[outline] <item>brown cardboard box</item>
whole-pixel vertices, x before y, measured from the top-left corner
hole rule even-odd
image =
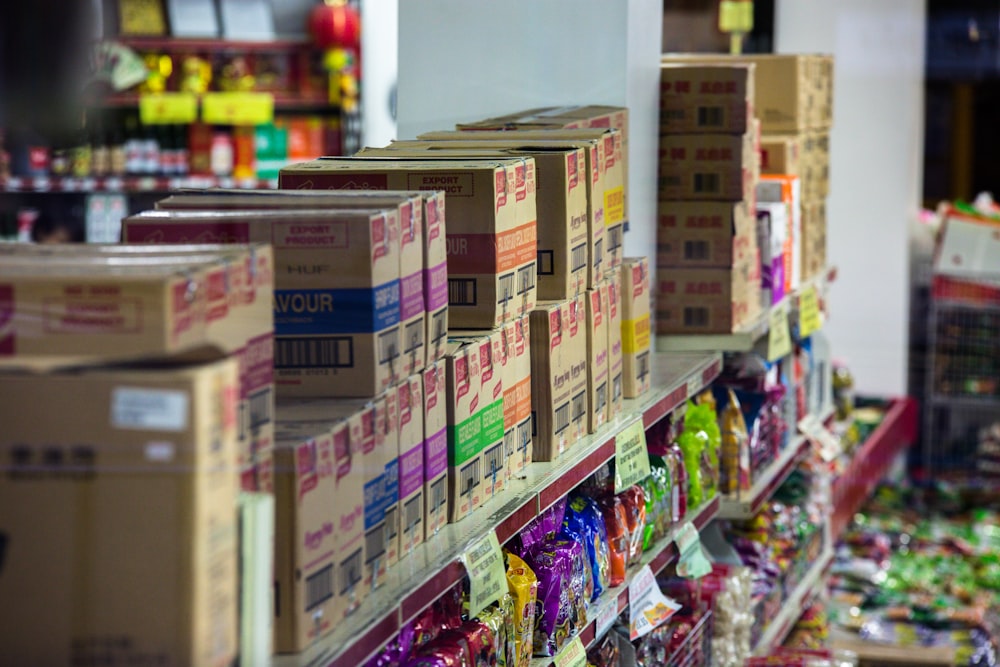
[[[753,189],[759,170],[756,135],[752,131],[742,135],[707,134],[661,135],[659,141],[658,196],[659,201],[685,199],[722,201],[753,201]]]
[[[508,343],[508,367],[512,380],[504,386],[505,448],[508,454],[508,471],[511,477],[522,478],[526,468],[532,461],[532,409],[531,378],[532,372],[530,340],[530,324],[528,314],[504,325],[505,333]]]
[[[569,333],[571,409],[571,423],[570,446],[574,445],[587,434],[590,420],[589,410],[587,360],[587,339],[586,294],[581,294],[569,301]]]
[[[123,220],[123,237],[131,243],[188,243],[196,240],[236,242],[261,241],[274,242],[276,289],[274,295],[276,385],[280,394],[287,396],[372,396],[386,389],[403,367],[399,350],[399,274],[398,245],[391,241],[399,235],[398,219],[392,211],[259,210],[211,212],[175,211],[149,211]]]
[[[815,170],[815,180],[808,194],[807,199],[825,199],[829,194],[830,136],[828,131],[812,131],[808,133],[814,149],[812,166]]]
[[[812,108],[811,126],[815,128],[831,128],[833,119],[833,96],[834,56],[827,54],[813,56],[815,63],[815,75],[812,80],[814,84],[814,104]]]
[[[435,216],[438,197],[443,202],[443,195],[415,191],[401,192],[283,190],[234,190],[218,189],[182,191],[156,203],[157,210],[237,210],[304,209],[363,209],[376,210],[391,208],[396,211],[400,229],[398,236],[400,271],[400,329],[402,374],[418,373],[426,363],[429,325],[427,319],[432,312],[427,305],[427,258],[429,239],[424,239],[427,226],[423,218],[429,207]],[[439,244],[442,257],[444,253],[444,240],[440,239]]]
[[[583,130],[521,131],[514,133],[507,131],[481,131],[477,132],[443,131],[421,134],[418,138],[424,141],[453,141],[468,145],[474,142],[515,149],[526,146],[542,149],[571,149],[578,148],[584,150],[586,167],[582,179],[586,185],[586,196],[588,200],[588,265],[587,288],[601,280],[615,258],[609,254],[609,242],[606,232],[605,200],[616,199],[615,189],[622,183],[621,161],[608,161],[606,157],[607,131],[587,129]],[[606,198],[606,190],[609,186],[612,190],[611,196]],[[615,141],[612,134],[611,145]]]
[[[473,328],[493,327],[518,314],[529,311],[535,303],[537,234],[533,159],[453,160],[322,158],[311,162],[292,165],[281,170],[279,182],[284,189],[375,189],[444,190],[450,215],[447,226],[449,305],[450,326]]]
[[[716,65],[692,63],[673,63],[660,65],[660,134],[685,133],[717,133],[744,134],[749,130],[753,116],[754,78],[755,64]]]
[[[607,284],[600,284],[596,290],[589,290],[586,295],[587,341],[587,376],[589,408],[588,433],[594,433],[608,421],[609,378],[608,329],[610,316]]]
[[[804,155],[804,147],[801,135],[761,135],[761,174],[785,174],[802,176]]]
[[[425,507],[424,488],[424,408],[422,375],[411,375],[397,386],[398,444],[399,510],[400,517],[399,552],[401,556],[408,553],[424,540],[424,511]]]
[[[455,523],[466,517],[482,504],[484,497],[482,467],[482,440],[481,381],[478,344],[471,342],[459,342],[449,341],[448,350],[445,357],[447,384],[449,522]]]
[[[172,258],[182,267],[204,260],[212,266],[205,279],[205,336],[224,350],[232,347],[232,341],[243,339],[243,344],[231,353],[239,362],[240,381],[239,426],[239,463],[244,491],[272,491],[273,406],[274,400],[273,369],[273,254],[270,246],[259,244],[244,246],[159,246],[107,244],[66,245],[8,244],[0,247],[0,254],[6,262],[41,262],[45,273],[57,263],[90,267],[100,273],[109,262],[136,264],[136,271],[142,273],[147,256],[162,264]],[[63,345],[60,337],[53,340],[52,351],[58,355],[71,351],[71,346]],[[110,293],[107,299],[94,299],[107,305],[114,300]]]
[[[0,380],[0,449],[5,453],[0,468],[0,535],[4,535],[0,600],[0,663],[7,665],[67,665],[112,660],[118,664],[155,661],[163,664],[228,665],[237,655],[238,561],[236,442],[237,364],[232,359],[203,365],[81,370],[64,373],[7,373]]]
[[[536,184],[537,227],[538,231],[537,273],[538,277],[537,294],[538,299],[558,299],[577,294],[585,289],[588,269],[588,209],[586,181],[581,182],[581,172],[586,179],[586,160],[583,148],[560,148],[544,149],[532,148],[530,143],[518,148],[500,148],[497,143],[486,141],[395,141],[383,148],[365,148],[357,154],[361,157],[390,157],[402,155],[408,157],[447,157],[476,158],[480,157],[505,158],[527,155],[533,157],[537,169]]]
[[[817,276],[826,270],[826,231],[827,225],[825,200],[809,202],[804,202],[802,206],[802,234],[801,243],[802,265],[802,276],[804,280]]]
[[[726,267],[757,256],[757,243],[755,217],[751,215],[746,202],[705,202],[683,201],[679,202],[661,202],[658,206],[657,252],[656,261],[658,267]]]
[[[341,537],[335,519],[337,481],[336,476],[337,466],[331,429],[315,424],[302,429],[289,429],[283,425],[276,430],[275,457],[275,613],[275,652],[282,653],[302,651],[318,638],[330,632],[345,614],[336,584],[341,578],[338,566],[337,544]],[[342,439],[347,440],[346,422],[343,423]]]
[[[650,285],[651,280],[649,261],[646,257],[626,258],[622,268],[622,283],[621,287],[622,301],[622,321],[621,325],[623,357],[623,397],[628,398],[637,398],[649,390],[651,378],[650,325],[651,298]]]
[[[758,314],[760,309],[760,263],[748,262],[728,269],[659,269],[657,279],[656,334],[675,334],[730,333]]]
[[[481,388],[478,409],[481,422],[482,478],[483,502],[504,490],[508,476],[505,444],[504,399],[505,360],[504,327],[492,330],[476,332],[472,331],[453,330],[449,332],[449,339],[470,344],[479,355],[479,368]]]
[[[425,540],[435,534],[447,523],[448,517],[448,436],[447,429],[448,421],[447,402],[446,365],[443,358],[428,365],[422,375],[424,402],[424,492],[425,502],[423,523]]]
[[[616,272],[610,275],[606,281],[608,292],[609,314],[608,338],[610,391],[608,420],[613,420],[623,412],[623,397],[624,367],[622,333],[622,307],[621,274]]]

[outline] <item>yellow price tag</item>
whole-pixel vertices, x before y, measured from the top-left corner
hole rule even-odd
[[[719,28],[722,32],[731,33],[750,33],[753,28],[753,0],[720,0],[719,7]]]
[[[209,124],[232,125],[258,125],[272,122],[274,115],[274,99],[270,93],[239,92],[219,92],[205,94],[202,99],[202,121]]]
[[[615,441],[615,493],[619,493],[648,477],[651,473],[646,444],[645,432],[642,420],[638,419],[617,434]]]
[[[792,349],[786,302],[782,302],[773,308],[770,313],[767,357],[769,361],[775,361],[789,355]]]
[[[805,338],[821,328],[821,316],[815,286],[809,286],[804,289],[801,294],[799,300],[799,330],[801,338]]]
[[[495,530],[474,544],[464,553],[462,559],[468,572],[470,581],[469,608],[469,616],[474,617],[491,604],[500,600],[507,588],[503,557]]]
[[[587,661],[586,650],[579,636],[575,636],[555,657],[553,662],[556,667],[587,667]]]
[[[139,100],[140,119],[143,125],[164,124],[187,124],[197,121],[197,98],[193,93],[171,92],[169,93],[141,94]]]

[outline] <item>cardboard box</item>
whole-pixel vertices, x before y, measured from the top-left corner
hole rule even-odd
[[[684,202],[659,203],[658,208],[657,251],[656,260],[658,267],[727,267],[757,255],[756,224],[745,202]]]
[[[568,149],[579,148],[585,151],[586,172],[590,178],[584,176],[588,201],[588,265],[587,288],[597,283],[610,268],[616,259],[610,248],[611,240],[607,237],[608,219],[605,203],[614,206],[618,199],[619,186],[623,185],[622,161],[607,160],[608,132],[601,130],[588,129],[582,130],[519,131],[515,133],[507,131],[479,131],[474,133],[455,131],[432,132],[419,135],[421,141],[456,141],[465,144],[473,142],[486,142],[507,148],[517,148],[529,145],[533,148],[552,149]],[[614,147],[614,133],[611,133],[610,146]],[[616,247],[620,245],[621,238],[615,240]],[[617,216],[619,211],[615,208],[612,212]]]
[[[399,534],[399,555],[405,555],[425,540],[424,517],[425,511],[424,482],[424,417],[423,378],[420,374],[410,376],[397,386],[398,444],[399,498],[400,529]]]
[[[400,273],[401,360],[404,374],[419,372],[426,363],[429,325],[426,319],[432,311],[427,306],[427,258],[429,240],[424,238],[428,225],[423,221],[428,208],[435,219],[438,196],[443,202],[443,195],[413,191],[403,192],[324,191],[304,190],[217,190],[182,191],[157,202],[157,210],[202,210],[321,209],[362,209],[375,210],[391,208],[396,211],[400,229],[398,237]],[[439,243],[443,256],[444,242],[442,238]]]
[[[504,490],[508,476],[507,468],[507,452],[505,447],[504,390],[506,348],[504,344],[504,327],[480,332],[456,330],[449,332],[449,340],[471,345],[473,353],[478,354],[480,385],[479,405],[476,409],[480,416],[481,425],[480,436],[481,443],[482,477],[481,482],[483,503]]]
[[[785,297],[785,254],[787,237],[791,229],[791,214],[786,203],[773,203],[757,202],[758,237],[761,250],[761,277],[762,305],[773,305],[778,303]]]
[[[482,504],[485,495],[482,482],[482,436],[481,383],[478,345],[474,343],[449,341],[448,350],[446,354],[447,402],[449,522],[455,523],[468,516]]]
[[[342,578],[338,570],[337,542],[342,538],[334,519],[337,497],[337,466],[331,429],[317,425],[302,430],[279,427],[276,433],[275,456],[275,606],[275,651],[279,653],[299,652],[330,631],[345,614],[336,583]],[[346,421],[341,435],[347,445]]]
[[[802,238],[800,247],[802,258],[802,279],[806,280],[821,274],[826,270],[827,259],[826,252],[827,228],[826,207],[825,200],[802,203]]]
[[[758,143],[753,131],[740,135],[709,134],[663,135],[659,138],[658,195],[660,201],[672,200],[753,201],[753,187],[759,172],[757,148]]]
[[[757,199],[759,203],[783,203],[788,207],[790,224],[787,229],[784,248],[784,261],[785,293],[789,294],[798,288],[802,279],[802,260],[801,247],[802,225],[802,207],[801,182],[798,177],[785,175],[766,175],[761,177],[757,187]]]
[[[450,326],[486,329],[531,309],[535,303],[537,234],[533,159],[451,160],[322,158],[312,162],[293,165],[282,169],[279,181],[283,189],[375,189],[444,190],[450,215],[447,227],[449,301]]]
[[[645,256],[638,258],[626,258],[621,271],[622,277],[621,293],[622,297],[622,321],[621,325],[623,356],[623,397],[628,398],[637,398],[649,390],[651,379],[650,325],[651,299],[650,284],[651,280],[649,261]]]
[[[69,372],[6,374],[0,379],[0,448],[5,453],[0,467],[0,533],[3,537],[3,570],[0,587],[0,662],[6,665],[94,664],[101,659],[126,664],[153,660],[164,664],[229,665],[237,656],[238,569],[236,413],[239,377],[235,360],[196,365],[152,368],[86,369]]]
[[[829,131],[821,130],[814,130],[807,133],[806,137],[812,149],[811,160],[811,166],[814,172],[808,191],[803,190],[803,198],[809,200],[825,199],[829,194],[830,137]]]
[[[581,293],[586,287],[588,268],[588,209],[586,179],[586,160],[583,148],[533,148],[529,143],[517,148],[500,148],[498,143],[486,141],[395,141],[383,148],[365,148],[357,154],[361,157],[388,157],[399,156],[414,157],[507,158],[525,155],[533,158],[537,169],[536,194],[538,240],[537,261],[537,298],[542,299],[560,299]]]
[[[588,395],[587,346],[586,294],[582,294],[569,300],[570,381],[571,399],[571,423],[570,446],[574,445],[587,435],[590,420]]]
[[[588,433],[594,433],[608,421],[609,382],[608,328],[610,319],[608,289],[607,284],[602,284],[595,290],[589,290],[586,295],[587,353],[587,388],[589,404]]]
[[[149,257],[157,264],[174,261],[183,268],[196,261],[206,261],[211,267],[204,281],[205,308],[195,316],[205,320],[204,335],[221,350],[231,349],[234,342],[242,339],[242,344],[230,353],[239,361],[240,387],[238,443],[242,489],[248,491],[272,491],[273,406],[274,402],[273,366],[273,327],[272,302],[274,263],[272,249],[268,245],[230,246],[210,245],[162,247],[143,245],[97,244],[73,245],[8,244],[0,247],[0,256],[6,262],[40,262],[45,274],[56,264],[88,267],[99,274],[111,263],[133,265],[133,271],[142,273]],[[117,297],[110,291],[105,297],[92,297],[89,303],[112,309]],[[56,356],[72,351],[72,345],[62,345],[63,335],[51,340],[51,350]],[[18,357],[5,360],[18,365],[23,364],[23,358]],[[59,363],[51,359],[38,358],[41,363]],[[116,353],[112,346],[104,345],[109,354]]]
[[[760,144],[761,164],[761,174],[773,174],[802,175],[803,171],[804,149],[802,135],[762,135]]]
[[[661,64],[660,73],[660,134],[711,133],[743,134],[749,131],[753,116],[754,82],[755,64],[725,64],[721,65],[690,63]]]
[[[656,334],[726,334],[736,330],[760,312],[760,266],[749,262],[726,269],[659,269],[657,278],[658,282],[656,309]]]
[[[608,337],[610,390],[608,419],[613,420],[623,413],[623,397],[624,367],[622,335],[622,282],[620,272],[609,275],[609,279],[605,281],[608,291],[609,316]]]
[[[183,243],[199,240],[242,242],[255,241],[273,242],[275,249],[275,288],[274,299],[276,386],[284,396],[372,396],[386,389],[407,364],[401,358],[399,342],[400,310],[398,245],[391,241],[399,235],[398,219],[392,211],[255,210],[211,212],[177,211],[149,211],[123,220],[123,236],[127,241],[142,243]]]
[[[532,460],[532,418],[531,379],[532,371],[530,341],[530,324],[528,315],[524,315],[515,320],[504,325],[504,333],[507,348],[507,358],[504,391],[504,423],[505,429],[504,442],[508,460],[507,469],[510,478],[521,478]]]
[[[422,375],[424,402],[423,426],[424,430],[424,494],[425,500],[423,525],[425,540],[438,532],[448,522],[448,435],[447,428],[448,422],[447,401],[446,364],[443,358],[428,365]]]

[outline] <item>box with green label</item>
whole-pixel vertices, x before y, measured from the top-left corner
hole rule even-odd
[[[483,429],[481,405],[483,401],[479,360],[479,347],[476,343],[464,341],[449,341],[446,352],[448,477],[448,520],[453,523],[460,521],[482,504],[485,494],[483,487],[482,434]]]
[[[649,390],[651,377],[650,334],[650,276],[649,261],[647,257],[625,258],[622,268],[622,314],[623,394],[624,398],[637,398]]]

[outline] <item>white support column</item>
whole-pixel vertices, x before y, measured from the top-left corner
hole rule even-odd
[[[361,125],[362,146],[384,146],[397,136],[396,120],[392,113],[392,97],[396,86],[398,70],[398,0],[361,0],[362,32],[362,121]]]

